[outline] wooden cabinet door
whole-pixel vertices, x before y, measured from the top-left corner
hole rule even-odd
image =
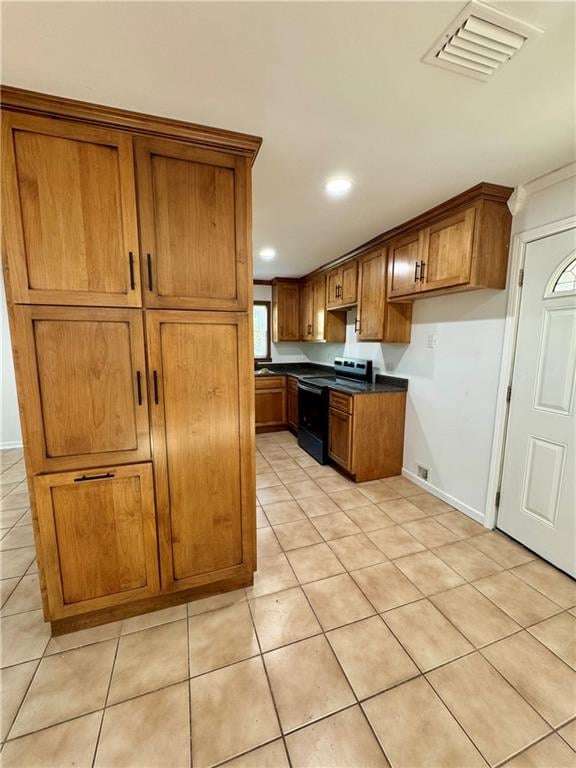
[[[67,307],[14,306],[13,337],[23,419],[23,429],[32,472],[58,471],[150,459],[150,447],[142,312],[138,310]]]
[[[352,416],[334,408],[329,408],[329,457],[336,462],[349,471],[351,471],[351,461],[352,455],[351,451],[352,439]]]
[[[312,341],[325,341],[326,302],[326,279],[324,274],[312,280],[313,328]]]
[[[12,113],[3,113],[3,225],[7,264],[10,271],[11,297],[14,303],[73,305],[138,306],[141,302],[134,174],[131,136],[123,133],[64,121]]]
[[[220,152],[196,148],[179,142],[160,139],[138,138],[135,142],[142,258],[145,304],[150,307],[193,309],[246,310],[248,301],[248,281],[250,254],[248,219],[249,172],[246,158]]]
[[[164,589],[176,590],[248,573],[253,570],[255,518],[254,463],[254,388],[248,317],[242,313],[151,311],[147,312],[147,331],[150,385],[154,393],[151,412],[162,584]]]
[[[409,296],[419,292],[421,284],[420,276],[423,242],[423,232],[415,231],[401,237],[391,243],[388,247],[388,296],[391,298],[399,296]]]
[[[373,341],[384,340],[384,329],[386,305],[386,249],[376,251],[362,258],[360,262],[359,296],[357,326],[357,337],[359,341]]]
[[[38,525],[40,558],[45,578],[50,619],[54,620],[150,597],[159,593],[159,576],[152,468],[150,463],[124,466],[106,466],[98,470],[70,472],[38,476],[33,479]]]
[[[278,426],[286,424],[286,389],[283,387],[274,389],[256,390],[255,395],[255,422],[257,427],[264,426]]]
[[[273,283],[272,296],[272,309],[273,313],[272,324],[273,342],[290,341],[300,341],[300,286],[298,282],[288,282],[278,281]]]
[[[291,377],[287,377],[287,422],[294,430],[298,429],[299,418],[298,413],[298,383],[297,379]]]
[[[312,281],[306,281],[303,285],[301,291],[301,322],[302,340],[309,341],[313,339],[314,322]]]
[[[470,279],[473,248],[475,213],[475,208],[472,207],[446,218],[423,230],[423,242],[420,278],[422,283],[420,290],[425,291],[454,286],[468,283]]]
[[[341,269],[340,296],[340,305],[354,305],[357,301],[358,266],[357,261],[352,261],[343,265]]]
[[[338,307],[341,303],[340,294],[342,277],[342,273],[341,269],[334,269],[327,273],[326,280],[326,304],[327,308]]]

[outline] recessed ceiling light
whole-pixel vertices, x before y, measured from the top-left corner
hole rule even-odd
[[[276,252],[274,248],[270,247],[265,247],[259,250],[259,256],[262,260],[269,261],[273,260],[276,256]]]
[[[337,198],[347,195],[352,186],[351,180],[343,177],[338,177],[330,180],[325,183],[324,188],[326,192],[329,196]]]

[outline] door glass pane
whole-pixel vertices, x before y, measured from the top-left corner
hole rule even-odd
[[[255,359],[264,359],[268,357],[269,320],[268,313],[268,304],[255,304],[253,308],[254,344],[254,355]]]
[[[576,291],[576,258],[570,263],[569,263],[563,271],[562,271],[555,284],[552,293],[558,293],[572,291]]]

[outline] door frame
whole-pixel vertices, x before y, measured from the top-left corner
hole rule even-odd
[[[515,234],[511,244],[509,274],[509,290],[507,304],[496,408],[484,521],[486,527],[494,529],[497,523],[498,512],[496,497],[501,485],[505,453],[510,403],[507,399],[507,391],[512,382],[514,371],[522,289],[520,282],[521,272],[524,268],[527,247],[530,243],[576,228],[576,214],[563,219],[520,232]]]

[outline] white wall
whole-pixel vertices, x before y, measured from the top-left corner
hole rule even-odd
[[[0,280],[0,388],[1,395],[0,400],[0,448],[5,448],[21,446],[22,442],[18,409],[13,362],[8,323],[7,310],[3,280]]]

